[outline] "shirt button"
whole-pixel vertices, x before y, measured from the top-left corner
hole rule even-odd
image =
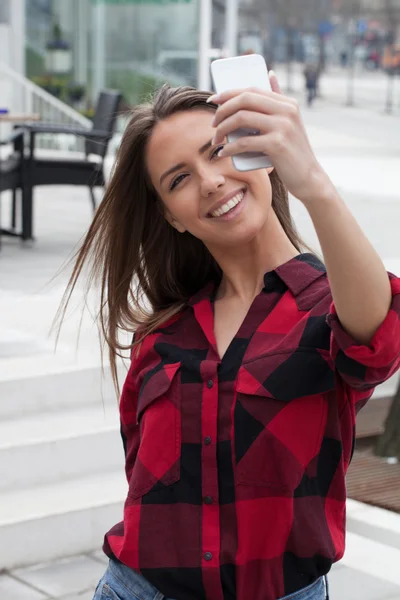
[[[204,554],[204,558],[206,561],[210,561],[212,558],[212,554],[211,552],[207,552]]]
[[[204,439],[204,444],[207,445],[211,444],[211,440],[212,441],[210,436],[206,436]]]
[[[214,384],[213,380],[208,380],[207,382],[207,386],[210,390],[212,388]]]
[[[209,496],[205,496],[204,499],[204,503],[209,505],[213,503],[212,497]]]

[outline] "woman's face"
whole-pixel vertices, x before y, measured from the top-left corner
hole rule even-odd
[[[174,114],[156,125],[147,147],[146,160],[151,180],[164,205],[166,219],[180,232],[187,231],[204,242],[208,246],[225,246],[245,244],[254,239],[266,223],[271,205],[272,191],[268,171],[264,169],[250,172],[239,172],[234,168],[230,157],[219,157],[218,152],[223,146],[214,146],[210,143],[216,130],[211,125],[214,112],[206,109],[199,109]]]

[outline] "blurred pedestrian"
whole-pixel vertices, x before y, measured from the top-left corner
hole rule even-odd
[[[307,63],[304,70],[305,83],[306,87],[307,97],[307,103],[310,108],[317,95],[317,90],[319,75],[319,70],[316,64],[312,63]]]
[[[348,52],[345,50],[344,50],[340,52],[340,62],[342,67],[344,68],[347,66],[348,62]]]
[[[394,374],[400,363],[400,280],[386,273],[383,264],[314,154],[296,102],[281,94],[276,75],[270,73],[272,92],[233,90],[217,96],[188,87],[159,89],[153,101],[135,108],[122,140],[113,175],[82,246],[65,297],[66,303],[81,274],[100,283],[99,320],[108,345],[114,376],[117,356],[126,346],[119,332],[136,332],[131,344],[131,363],[120,398],[121,432],[125,451],[128,486],[123,519],[106,534],[103,548],[110,561],[93,597],[125,600],[166,598],[178,600],[263,599],[326,600],[329,596],[326,576],[334,562],[342,558],[345,546],[346,473],[354,450],[356,413],[366,404],[376,386]],[[314,224],[326,265],[304,244],[292,223],[288,192],[301,202]],[[273,167],[242,172],[235,169],[230,156],[245,152],[269,155]],[[260,130],[258,135],[227,142],[227,135],[239,128]]]

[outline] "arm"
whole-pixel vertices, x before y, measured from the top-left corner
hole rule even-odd
[[[19,128],[14,130],[13,130],[8,137],[4,140],[0,140],[0,145],[7,145],[13,143],[15,143],[23,139],[23,136],[24,130]]]
[[[342,325],[358,344],[369,344],[388,313],[391,301],[391,288],[388,276],[380,259],[316,158],[305,130],[297,103],[281,94],[274,74],[270,74],[273,92],[233,90],[210,98],[219,105],[214,123],[217,128],[214,144],[221,143],[228,133],[240,127],[246,127],[260,131],[260,136],[244,137],[225,146],[218,156],[229,156],[239,152],[260,151],[270,156],[274,166],[289,192],[303,203],[310,215],[320,241],[337,314]]]
[[[0,140],[0,145],[6,145],[13,144],[13,148],[15,152],[18,152],[22,154],[24,145],[24,129],[15,128],[11,133],[5,140]]]
[[[382,261],[329,179],[322,171],[315,176],[315,192],[307,194],[307,198],[299,198],[307,208],[315,228],[322,250],[337,315],[343,327],[358,343],[368,345],[388,314],[392,298],[391,288],[389,278]]]

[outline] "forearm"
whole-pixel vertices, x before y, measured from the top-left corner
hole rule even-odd
[[[314,225],[321,247],[336,311],[343,327],[361,344],[369,344],[374,334],[387,315],[391,301],[391,291],[389,279],[382,261],[327,176],[321,180],[320,196],[304,202]]]

